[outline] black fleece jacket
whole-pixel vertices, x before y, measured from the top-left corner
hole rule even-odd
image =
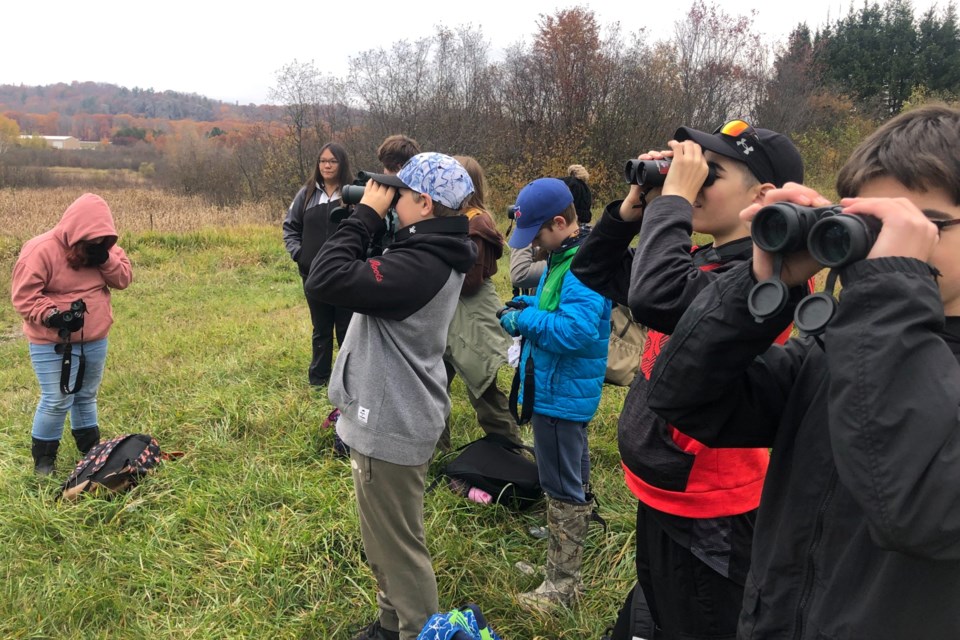
[[[938,288],[929,265],[908,258],[887,258],[858,262],[842,271],[843,290],[839,307],[824,336],[824,349],[811,340],[790,339],[785,346],[769,345],[789,322],[802,289],[794,289],[792,302],[779,317],[758,324],[747,310],[746,295],[754,283],[749,262],[742,264],[704,290],[684,316],[658,360],[650,380],[649,406],[684,432],[714,447],[773,447],[760,507],[738,634],[739,638],[794,638],[807,640],[960,638],[960,342],[960,318],[945,318]]]
[[[475,243],[467,236],[469,225],[466,217],[431,218],[399,230],[393,242],[383,255],[367,259],[367,249],[373,237],[382,228],[382,220],[373,209],[361,203],[350,217],[345,219],[313,260],[305,285],[305,294],[321,301],[359,313],[401,321],[429,303],[448,280],[451,268],[460,273],[466,273],[476,261],[477,251]]]

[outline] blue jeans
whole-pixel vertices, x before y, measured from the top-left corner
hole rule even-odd
[[[41,394],[34,418],[32,436],[38,440],[53,441],[61,439],[66,415],[70,413],[72,430],[78,430],[98,426],[97,395],[102,378],[107,352],[107,338],[83,344],[85,360],[85,371],[80,391],[75,394],[63,394],[60,387],[62,356],[56,353],[54,344],[30,344],[29,348],[32,364],[40,386]],[[73,344],[70,389],[75,386],[80,344]]]
[[[587,422],[578,422],[542,415],[535,412],[531,417],[534,439],[534,446],[541,486],[543,490],[549,497],[567,502],[581,504],[587,502],[583,484],[589,483],[590,463],[587,435]]]

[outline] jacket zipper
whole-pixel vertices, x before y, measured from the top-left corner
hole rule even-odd
[[[834,493],[838,479],[838,474],[835,466],[832,470],[826,491],[817,511],[817,518],[815,524],[814,534],[809,547],[807,557],[807,569],[796,614],[796,631],[793,638],[800,640],[803,635],[805,609],[809,603],[813,588],[815,575],[815,566],[814,557],[822,539],[824,516]]]

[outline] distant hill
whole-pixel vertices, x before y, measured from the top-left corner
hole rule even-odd
[[[264,121],[279,120],[281,107],[269,105],[250,105],[242,106],[211,99],[197,94],[168,91],[157,92],[152,89],[130,88],[104,83],[75,81],[42,86],[10,85],[0,84],[0,113],[7,111],[40,114],[57,113],[68,116],[83,114],[129,115],[138,117],[156,119],[208,121],[231,120]]]

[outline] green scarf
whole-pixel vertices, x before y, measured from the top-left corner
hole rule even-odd
[[[544,285],[539,297],[538,309],[546,311],[552,311],[558,309],[563,280],[570,268],[573,257],[579,247],[579,242],[576,245],[558,253],[551,253],[548,260],[548,270]]]

